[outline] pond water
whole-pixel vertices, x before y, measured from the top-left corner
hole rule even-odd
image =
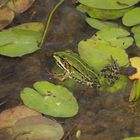
[[[18,105],[22,103],[20,99],[19,94],[22,89],[27,86],[31,86],[35,81],[42,80],[48,80],[56,83],[56,81],[52,80],[51,71],[52,67],[55,65],[54,61],[52,57],[53,52],[62,50],[71,49],[77,52],[77,43],[81,40],[89,38],[93,35],[95,31],[86,24],[84,20],[84,15],[79,12],[75,9],[75,2],[71,0],[68,0],[62,4],[53,17],[49,29],[43,48],[39,51],[33,54],[27,55],[21,58],[16,58],[12,59],[5,57],[0,56],[0,100],[3,104],[0,108],[1,111],[10,107]],[[66,134],[63,140],[76,140],[76,133],[79,129],[81,131],[81,135],[80,140],[120,140],[125,137],[134,136],[140,135],[140,111],[139,102],[131,105],[128,101],[128,97],[130,92],[131,84],[130,82],[127,88],[123,89],[117,93],[112,94],[106,93],[96,93],[95,90],[85,86],[78,85],[72,90],[78,101],[80,110],[78,115],[72,118],[66,119],[58,119],[64,128]],[[55,0],[37,0],[30,9],[26,12],[22,14],[17,16],[12,25],[16,25],[21,23],[33,21],[41,21],[45,22],[49,13],[52,9],[54,5],[59,1]],[[132,56],[134,55],[140,56],[140,52],[135,49],[128,49],[128,54]]]

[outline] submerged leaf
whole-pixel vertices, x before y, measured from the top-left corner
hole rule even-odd
[[[17,57],[22,56],[26,54],[32,53],[37,50],[39,49],[38,44],[39,41],[41,37],[41,34],[42,33],[33,31],[27,30],[16,29],[11,31],[9,30],[5,30],[1,32],[0,33],[0,54],[3,55],[11,57]]]
[[[85,13],[87,13],[90,17],[100,19],[107,20],[107,19],[111,20],[116,19],[121,17],[127,12],[134,8],[135,7],[131,7],[123,9],[99,9],[90,7],[80,4],[81,5],[77,6],[77,9],[82,12]]]
[[[116,47],[112,47],[109,43],[101,42],[99,41],[97,42],[92,39],[89,39],[85,41],[81,41],[78,46],[78,50],[81,58],[87,63],[93,67],[97,72],[101,72],[100,71],[105,65],[110,63],[111,62],[111,58],[112,56],[114,60],[116,60],[119,65],[120,66],[124,66],[128,64],[128,56],[125,51],[121,48]]]
[[[13,128],[13,139],[18,140],[49,140],[59,140],[63,137],[64,133],[62,126],[55,121],[44,117],[38,116],[34,116],[32,117],[28,117],[20,120],[16,122],[15,126]]]
[[[108,28],[110,29],[106,29],[96,32],[96,33],[92,38],[95,40],[103,40],[111,44],[112,46],[117,47],[121,47],[121,48],[125,49],[132,45],[133,43],[133,38],[128,36],[131,34],[127,31],[121,28]]]
[[[91,7],[95,8],[104,9],[122,9],[127,8],[134,5],[140,1],[138,0],[78,0],[81,4]]]
[[[76,115],[78,111],[78,105],[76,100],[72,94],[69,90],[61,86],[57,85],[55,85],[46,81],[42,81],[40,82],[36,82],[34,85],[34,89],[28,88],[23,89],[21,92],[21,97],[24,103],[31,108],[32,108],[44,114],[50,115],[56,117],[70,117]]]
[[[115,28],[116,27],[117,29],[118,25],[119,24],[115,23],[106,21],[103,21],[91,18],[86,18],[86,22],[92,27],[98,30],[100,30],[108,28]]]
[[[25,11],[32,5],[35,0],[11,0],[7,3],[7,7],[8,7],[14,11],[15,12],[19,14],[24,12]]]
[[[130,30],[133,32],[135,41],[137,47],[140,47],[140,26],[138,25],[139,26],[135,26]]]
[[[21,106],[17,106],[13,108],[8,109],[0,113],[0,129],[3,128],[12,127],[15,123],[17,121],[23,118],[30,116],[36,116],[40,115],[41,117],[41,114],[35,111],[30,109],[23,105],[19,105]]]
[[[132,26],[136,25],[140,23],[140,8],[138,7],[136,8],[135,8],[131,10],[124,14],[123,18],[122,19],[123,24],[127,26]]]
[[[1,30],[12,22],[15,16],[15,13],[11,10],[9,8],[5,7],[6,8],[0,8],[0,30]]]

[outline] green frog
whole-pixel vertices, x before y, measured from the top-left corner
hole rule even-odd
[[[75,53],[70,50],[65,50],[67,51],[55,52],[53,56],[55,59],[57,64],[60,68],[64,70],[64,75],[62,79],[60,80],[64,80],[69,77],[69,78],[73,79],[78,82],[82,84],[85,84],[91,87],[97,88],[111,86],[117,82],[115,81],[118,81],[120,77],[120,68],[116,60],[114,60],[112,56],[110,60],[109,59],[109,64],[105,65],[99,73],[97,73],[93,70],[95,69],[89,65],[80,58],[78,54]]]
[[[98,73],[97,75],[93,68],[83,61],[78,55],[78,54],[75,53],[70,50],[65,50],[67,51],[55,52],[53,56],[56,61],[57,65],[62,69],[64,70],[64,75],[63,80],[69,77],[69,78],[73,79],[79,83],[87,85],[91,87],[95,87],[98,88],[102,85],[100,83]]]

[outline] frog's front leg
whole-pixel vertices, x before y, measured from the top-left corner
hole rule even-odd
[[[70,73],[68,71],[64,71],[66,72],[60,74],[56,74],[53,76],[55,80],[56,79],[60,81],[63,81],[67,79],[68,77],[69,79]]]

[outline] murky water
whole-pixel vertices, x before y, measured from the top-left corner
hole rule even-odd
[[[13,59],[5,57],[0,56],[0,102],[1,100],[5,103],[0,109],[3,110],[9,107],[15,106],[22,103],[19,96],[20,94],[20,90],[27,86],[31,86],[35,81],[42,80],[47,80],[52,81],[50,73],[51,73],[51,68],[55,65],[52,57],[52,53],[60,50],[71,49],[77,52],[77,44],[80,40],[88,38],[92,36],[95,31],[86,24],[84,20],[84,15],[79,12],[75,10],[75,4],[70,0],[66,0],[57,11],[53,17],[45,43],[43,49],[33,54],[27,55],[21,58],[15,58]],[[78,115],[72,118],[66,119],[57,119],[63,126],[65,130],[66,134],[64,140],[76,140],[75,134],[79,130],[81,131],[81,135],[80,140],[120,140],[125,137],[134,136],[140,135],[140,115],[139,113],[140,109],[137,104],[130,104],[128,101],[128,96],[131,88],[126,88],[115,94],[101,93],[97,93],[92,89],[78,85],[73,90],[74,93],[78,100],[79,104],[80,110]],[[37,0],[29,10],[21,15],[17,17],[12,25],[33,21],[41,21],[45,22],[48,15],[54,5],[59,1],[53,0]],[[136,55],[140,55],[139,51],[135,50],[128,50],[131,56]],[[127,87],[131,87],[131,84]]]

